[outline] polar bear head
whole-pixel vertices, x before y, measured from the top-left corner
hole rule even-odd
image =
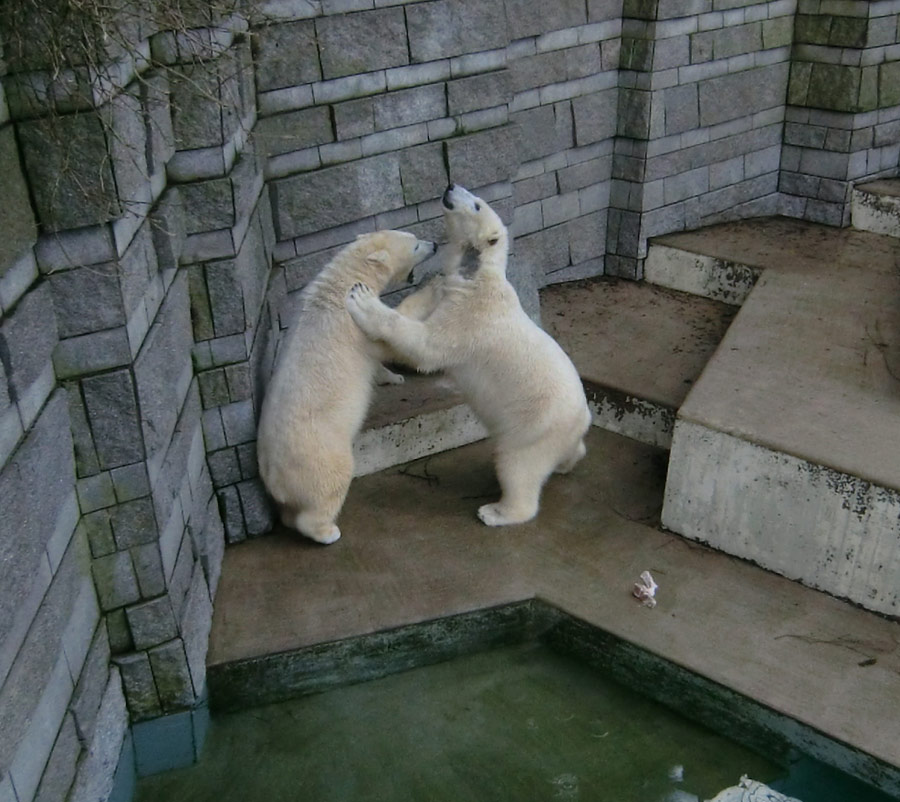
[[[384,287],[404,281],[411,283],[415,280],[414,267],[434,255],[437,247],[433,242],[420,240],[410,232],[395,230],[381,230],[375,232],[362,234],[357,237],[353,250],[364,258],[367,270],[382,280]]]
[[[498,214],[482,199],[474,195],[459,185],[451,184],[443,194],[442,201],[445,222],[450,244],[473,250],[481,269],[491,266],[505,273],[507,252],[509,243],[507,229]],[[469,260],[463,255],[462,262],[464,267]]]

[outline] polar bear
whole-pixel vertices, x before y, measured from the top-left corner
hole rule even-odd
[[[345,499],[353,473],[352,441],[361,428],[370,403],[373,381],[398,383],[404,380],[382,366],[380,361],[390,356],[382,347],[368,340],[350,318],[345,308],[345,297],[351,285],[362,280],[378,292],[400,279],[412,276],[413,268],[436,252],[436,245],[401,231],[380,231],[359,236],[354,242],[342,249],[303,292],[301,308],[280,354],[262,406],[257,440],[259,471],[267,490],[280,505],[282,522],[321,544],[334,543],[341,535],[335,521]]]
[[[442,199],[449,242],[441,248],[445,255],[444,274],[398,308],[402,315],[386,307],[365,282],[356,283],[347,296],[347,308],[357,325],[373,340],[383,342],[420,371],[446,370],[494,440],[496,469],[502,492],[500,501],[479,507],[478,515],[486,525],[495,526],[525,522],[537,515],[541,490],[551,472],[568,472],[585,454],[584,436],[592,421],[580,378],[570,359],[554,339],[533,322],[523,310],[514,289],[506,277],[509,233],[490,205],[461,187],[450,185]],[[428,311],[409,317],[410,305]]]

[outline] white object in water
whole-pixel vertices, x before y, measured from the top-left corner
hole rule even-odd
[[[640,581],[635,583],[633,590],[633,595],[638,599],[642,601],[644,605],[651,608],[655,607],[657,602],[655,596],[658,586],[649,571],[643,571],[640,575]]]
[[[800,800],[780,794],[762,783],[750,779],[745,775],[740,778],[739,785],[719,792],[710,802],[800,802]]]
[[[684,769],[683,765],[677,764],[669,768],[668,777],[670,781],[677,782],[683,782],[684,778]]]

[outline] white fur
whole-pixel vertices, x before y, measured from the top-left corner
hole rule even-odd
[[[460,187],[450,187],[444,197],[444,214],[449,236],[444,273],[423,290],[407,299],[394,311],[385,306],[365,283],[355,285],[347,297],[347,307],[356,324],[373,340],[386,342],[399,356],[422,371],[446,370],[495,440],[496,468],[503,494],[499,502],[482,506],[477,513],[484,523],[491,526],[526,522],[537,514],[542,486],[552,472],[568,472],[586,452],[583,440],[591,419],[581,382],[574,365],[555,340],[532,321],[523,310],[514,289],[506,278],[508,239],[506,227],[489,205]],[[463,272],[471,248],[477,252],[477,270]]]
[[[260,474],[270,494],[281,506],[282,522],[319,543],[332,543],[341,536],[335,520],[342,506],[353,475],[352,441],[361,427],[370,402],[373,380],[396,383],[404,380],[379,364],[387,352],[367,339],[349,317],[345,308],[345,296],[353,283],[363,281],[379,292],[410,273],[415,265],[434,254],[435,244],[418,240],[407,232],[382,231],[359,236],[356,241],[340,251],[304,291],[301,310],[288,335],[263,402],[257,442]]]

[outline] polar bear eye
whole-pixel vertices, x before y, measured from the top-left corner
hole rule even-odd
[[[495,237],[488,240],[488,244],[489,246],[493,246],[497,244],[499,240],[499,237]]]
[[[481,206],[480,204],[476,202],[474,206],[474,207],[476,211],[480,211],[481,210]]]

